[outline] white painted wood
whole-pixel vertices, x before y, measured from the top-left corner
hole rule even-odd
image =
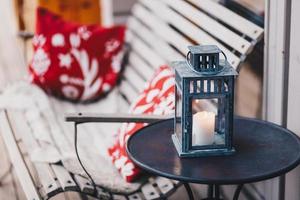
[[[41,144],[37,142],[33,135],[28,123],[27,124],[26,118],[24,114],[20,112],[15,112],[11,111],[8,115],[12,125],[14,131],[17,132],[22,133],[22,140],[28,151],[30,155],[33,155],[40,146],[41,148]],[[41,186],[40,190],[43,190],[42,194],[47,195],[44,197],[50,197],[62,191],[62,189],[58,183],[57,185],[56,179],[55,181],[54,175],[48,163],[33,162],[32,164],[34,167],[39,179],[39,184],[40,182]],[[45,154],[47,153],[46,151]]]
[[[245,34],[255,40],[256,40],[260,39],[263,33],[263,29],[251,22],[242,17],[228,9],[224,7],[218,3],[211,0],[200,0],[202,1],[196,0],[187,0],[197,6],[203,10],[210,14],[229,25],[233,27],[240,32]]]
[[[170,179],[165,178],[161,177],[157,177],[156,176],[155,181],[157,184],[157,186],[164,195],[168,194],[170,191],[174,190],[174,186]]]
[[[116,200],[127,200],[127,198],[125,196],[121,195],[113,195],[113,199]]]
[[[127,66],[127,67],[124,73],[124,74],[126,78],[126,80],[127,80],[136,88],[138,92],[141,92],[144,88],[145,82],[141,76],[134,70],[132,66],[128,65]]]
[[[131,45],[132,49],[140,55],[145,60],[153,67],[151,68],[157,69],[160,65],[164,65],[167,64],[167,61],[161,56],[156,52],[148,46],[141,40],[137,38],[135,38],[135,39],[131,41]]]
[[[151,28],[152,31],[154,32],[166,41],[171,44],[178,49],[181,53],[185,55],[187,52],[187,48],[185,48],[193,43],[190,42],[185,38],[177,32],[175,31],[164,22],[158,17],[150,12],[139,4],[138,4],[133,7],[133,8],[132,12],[134,17],[138,18],[138,19]]]
[[[12,162],[14,166],[19,166],[15,168],[15,171],[19,179],[21,185],[24,189],[25,194],[27,198],[28,199],[32,200],[36,200],[41,199],[36,189],[35,185],[31,176],[27,168],[19,150],[16,142],[11,128],[8,119],[7,115],[4,110],[0,111],[0,122],[1,120],[0,129],[7,148],[11,161]]]
[[[130,54],[129,58],[129,62],[130,66],[132,66],[136,71],[140,72],[144,79],[145,80],[149,80],[152,75],[153,77],[153,68],[150,67],[139,55],[132,51]]]
[[[76,191],[78,187],[72,178],[69,173],[64,167],[60,165],[52,164],[51,167],[64,191],[66,191],[71,190]]]
[[[30,128],[27,123],[24,113],[20,112],[8,111],[7,114],[8,117],[12,126],[12,130],[15,132],[19,132],[16,134],[19,134],[25,146],[28,153],[30,153],[30,156],[35,150],[35,149],[39,147],[39,146],[37,142],[34,138]],[[29,134],[25,137],[24,133]]]
[[[66,134],[69,134],[70,136],[70,132],[63,132],[63,129],[59,125],[57,117],[58,115],[62,114],[63,110],[60,110],[56,115],[53,111],[53,107],[49,108],[48,112],[43,112],[44,115],[49,127],[51,136],[53,139],[58,149],[61,154],[69,154],[74,151],[73,147],[69,144],[71,144],[66,136]]]
[[[291,15],[290,47],[289,64],[289,69],[288,92],[288,108],[287,125],[289,129],[293,131],[300,136],[300,129],[299,120],[300,114],[298,109],[300,100],[300,82],[299,78],[300,72],[300,50],[299,46],[300,42],[300,30],[299,23],[300,13],[298,9],[300,6],[300,1],[292,1],[291,10],[292,8]]]
[[[283,105],[283,98],[287,98],[284,95],[284,80],[286,57],[287,59],[286,38],[285,40],[287,30],[285,20],[287,15],[286,10],[286,1],[274,0],[267,0],[265,8],[266,8],[265,21],[265,30],[264,67],[264,86],[263,105],[263,109],[264,119],[281,125],[283,121],[283,112],[284,114]],[[265,189],[265,193],[266,199],[279,199],[279,180],[280,179],[276,178],[271,180],[266,181]]]
[[[183,56],[176,51],[170,46],[169,46],[167,42],[163,40],[155,34],[149,29],[147,28],[135,18],[131,17],[128,21],[128,25],[129,29],[137,35],[150,46],[157,52],[158,52],[164,56],[167,60],[169,62],[176,60],[183,59]]]
[[[282,123],[282,114],[283,82],[285,51],[285,30],[285,2],[283,1],[277,0],[275,1],[268,1],[267,12],[268,10],[265,21],[266,23],[265,35],[264,74],[264,85],[265,91],[264,100],[265,118],[270,121],[280,124]]]
[[[74,150],[74,146],[73,142],[74,138],[74,129],[73,124],[65,122],[63,114],[61,114],[56,116],[58,125],[61,128],[62,132],[60,133],[66,137],[66,146],[70,147],[70,149],[66,152],[62,152],[62,155],[65,156],[75,155]],[[49,98],[51,105],[55,113],[59,113],[63,111],[65,113],[72,112],[76,112],[76,111],[73,105],[68,102],[59,100],[55,98],[51,97],[52,98]]]
[[[167,22],[171,24],[177,28],[185,34],[196,42],[196,43],[204,45],[213,44],[218,46],[225,53],[227,57],[229,62],[233,67],[237,67],[240,62],[240,58],[239,58],[230,51],[219,42],[209,35],[197,27],[189,21],[176,13],[169,8],[164,4],[159,1],[153,1],[141,0],[141,2],[149,8],[150,8],[153,13],[160,17]]]
[[[120,92],[124,95],[125,95],[129,102],[133,102],[134,101],[136,97],[138,97],[139,94],[138,93],[126,80],[123,80],[122,83],[119,88],[120,88]]]
[[[290,36],[290,49],[289,62],[288,85],[288,99],[287,104],[288,102],[287,113],[287,128],[295,133],[300,137],[300,126],[299,122],[300,116],[299,110],[300,94],[300,82],[299,78],[300,70],[300,50],[299,46],[300,40],[300,31],[299,22],[300,14],[299,9],[300,5],[300,1],[291,1],[291,13]],[[300,167],[298,166],[297,168],[286,175],[285,200],[295,200],[299,199],[300,195]]]
[[[81,191],[89,194],[93,194],[94,192],[94,187],[92,186],[90,181],[87,181],[89,180],[78,175],[74,175],[74,178],[76,182],[81,190]]]
[[[20,47],[16,36],[17,32],[17,26],[18,28],[16,16],[18,16],[14,14],[14,6],[13,1],[0,1],[0,16],[1,22],[1,26],[6,28],[2,28],[0,32],[0,51],[2,55],[1,58],[1,64],[5,72],[5,85],[19,79],[24,77],[27,73],[26,69],[26,65],[24,55],[22,55],[22,51]]]
[[[98,187],[97,186],[97,190],[98,196],[97,194],[98,199],[105,200],[111,200],[111,197],[109,193]]]
[[[117,107],[119,111],[124,113],[128,112],[129,107],[130,105],[128,101],[121,97],[121,96],[119,93],[120,98],[118,98],[117,103]]]
[[[113,25],[113,9],[112,0],[99,0],[101,10],[102,20],[102,24],[105,26],[109,26]]]
[[[144,185],[141,189],[142,192],[146,199],[149,200],[158,199],[160,196],[158,192],[153,186],[151,183],[148,183]]]
[[[143,198],[141,194],[137,193],[131,195],[129,195],[128,198],[130,200],[143,200]]]
[[[164,0],[163,2],[167,3],[167,4],[178,12],[186,17],[209,33],[216,38],[222,41],[236,50],[242,54],[246,54],[249,50],[250,52],[251,43],[223,25],[214,19],[205,14],[201,11],[192,6],[185,1],[181,0]]]
[[[56,181],[53,173],[48,163],[37,163],[39,162],[33,164],[35,165],[36,171],[39,177],[39,181],[40,181],[42,187],[39,189],[45,191],[46,197],[51,197],[63,191],[59,184]]]
[[[17,14],[13,11],[15,11],[15,6],[13,1],[4,1],[0,2],[0,4],[1,13],[0,17],[6,17],[1,19],[5,19],[7,20],[3,20],[3,25],[7,25],[4,23],[9,23],[9,25],[5,28],[8,28],[8,31],[12,31],[9,33],[14,34],[16,34],[18,30],[18,23]]]

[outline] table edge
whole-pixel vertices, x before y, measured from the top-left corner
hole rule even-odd
[[[137,160],[134,157],[131,153],[129,149],[129,144],[131,140],[135,135],[139,134],[143,131],[142,130],[159,123],[164,123],[162,122],[173,120],[172,119],[168,119],[156,122],[155,122],[138,130],[134,135],[130,136],[127,142],[126,147],[126,151],[129,157],[133,162],[135,164],[139,167],[147,172],[160,176],[168,178],[173,180],[177,180],[183,182],[195,183],[202,184],[215,184],[216,182],[219,184],[225,185],[236,184],[241,184],[257,182],[266,180],[277,177],[281,175],[285,174],[297,167],[300,163],[300,153],[298,159],[294,159],[296,160],[288,167],[279,170],[273,173],[265,175],[266,176],[254,176],[250,178],[246,178],[242,180],[229,181],[215,180],[201,180],[201,181],[191,178],[185,177],[181,177],[174,175],[161,172],[155,169],[151,168]],[[257,122],[271,125],[284,131],[287,132],[297,140],[300,146],[300,138],[294,133],[288,129],[286,129],[277,124],[263,120],[256,119],[252,118],[237,116],[235,116],[234,119],[238,119],[254,121]]]

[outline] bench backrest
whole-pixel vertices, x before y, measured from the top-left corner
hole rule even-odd
[[[216,1],[210,0],[139,0],[132,9],[132,16],[128,19],[126,39],[132,48],[129,57],[129,61],[125,69],[123,79],[120,85],[120,92],[124,98],[120,100],[122,105],[121,108],[128,106],[143,88],[144,82],[151,77],[155,69],[163,64],[167,64],[175,60],[182,60],[186,54],[188,45],[199,44],[214,44],[219,46],[227,56],[229,62],[236,68],[246,57],[263,34],[263,29],[225,7]]]

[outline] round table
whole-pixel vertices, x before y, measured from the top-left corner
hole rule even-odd
[[[242,188],[243,184],[247,183],[260,181],[283,175],[297,166],[300,162],[300,140],[295,134],[288,130],[269,122],[259,120],[240,117],[234,118],[234,138],[233,142],[236,152],[234,155],[226,156],[202,157],[196,158],[181,158],[179,157],[172,141],[171,136],[174,132],[172,119],[154,123],[141,129],[128,139],[127,148],[128,155],[134,163],[149,173],[183,182],[187,190],[190,199],[194,199],[188,183],[208,184],[209,188],[208,199],[220,199],[219,186],[226,184],[239,184],[232,199],[237,199]]]

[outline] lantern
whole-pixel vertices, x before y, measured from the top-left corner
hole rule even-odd
[[[228,155],[235,152],[232,142],[233,138],[233,121],[234,99],[234,81],[237,74],[236,70],[228,63],[225,55],[216,45],[200,45],[196,46],[189,46],[189,52],[185,61],[172,62],[175,72],[175,95],[176,101],[174,127],[175,132],[171,137],[180,157],[214,156],[219,155]],[[221,54],[223,54],[224,59],[220,59]]]

